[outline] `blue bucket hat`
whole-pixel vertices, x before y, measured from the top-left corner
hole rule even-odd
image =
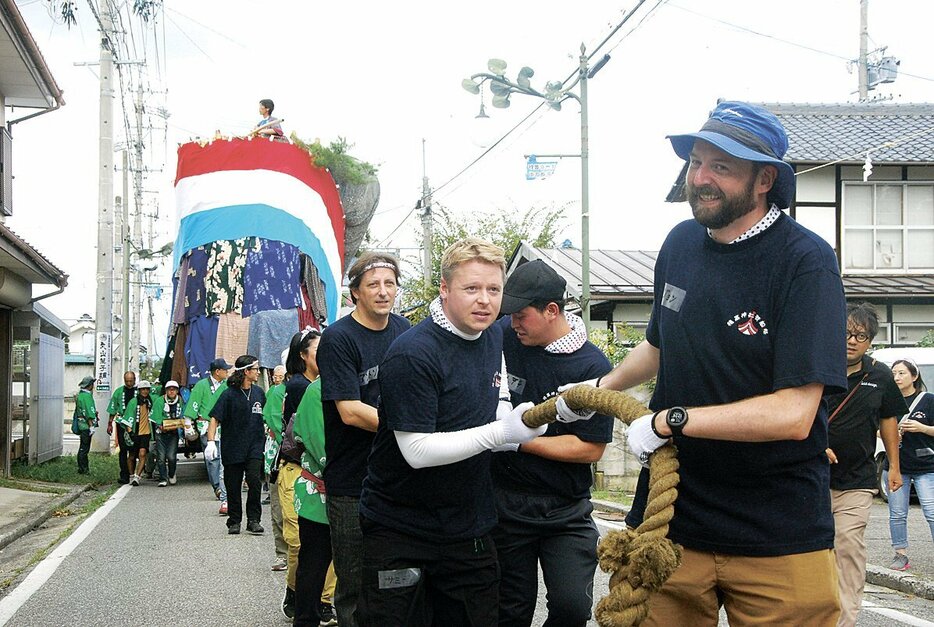
[[[790,164],[782,160],[788,148],[788,139],[784,128],[775,115],[761,107],[742,102],[728,101],[719,103],[699,132],[687,134],[667,136],[678,156],[687,161],[696,139],[702,139],[738,159],[769,164],[777,168],[778,176],[768,195],[768,201],[776,203],[781,210],[790,207],[795,194],[795,180],[794,171]]]

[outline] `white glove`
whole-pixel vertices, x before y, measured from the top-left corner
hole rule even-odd
[[[214,441],[208,441],[204,451],[204,457],[206,461],[212,461],[217,459],[217,449],[216,445]]]
[[[663,439],[658,437],[652,428],[652,421],[654,414],[648,414],[633,421],[628,428],[626,434],[629,447],[636,456],[642,466],[648,468],[649,457],[654,451],[668,443],[670,439]]]
[[[595,413],[595,411],[586,409],[574,410],[569,407],[563,397],[559,396],[556,402],[557,417],[557,421],[564,423],[570,423],[582,420],[589,420]]]
[[[512,411],[513,407],[510,401],[504,400],[499,400],[496,411],[496,420],[498,421],[503,419],[509,415]]]
[[[595,378],[585,381],[565,384],[558,387],[557,390],[559,392],[564,392],[576,386],[581,385],[586,385],[597,388],[597,382],[599,378]]]
[[[519,443],[506,443],[495,447],[490,450],[493,452],[517,452],[519,447]]]
[[[522,415],[535,405],[531,402],[526,402],[517,406],[506,416],[500,422],[503,426],[503,432],[505,436],[505,444],[511,443],[520,444],[530,441],[536,437],[544,434],[547,429],[547,424],[534,429],[527,427],[522,421]]]

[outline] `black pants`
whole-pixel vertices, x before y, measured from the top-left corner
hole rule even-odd
[[[124,425],[116,422],[118,448],[119,450],[119,483],[124,484],[129,483],[130,475],[128,464],[128,447],[125,441],[125,437],[126,429]]]
[[[244,463],[232,464],[224,464],[224,478],[228,501],[228,513],[227,526],[241,525],[243,515],[242,506],[241,486],[245,475],[248,488],[246,507],[247,520],[251,522],[259,522],[262,514],[261,497],[261,478],[263,466],[263,459],[248,459]]]
[[[329,525],[315,522],[299,516],[298,520],[300,543],[296,573],[294,626],[305,626],[318,627],[321,619],[319,605],[327,573],[332,557],[330,530]]]
[[[433,541],[399,532],[362,518],[361,523],[364,538],[363,549],[362,588],[356,614],[357,622],[363,627],[391,627],[466,626],[487,627],[496,624],[500,573],[496,548],[490,535],[465,540]]]
[[[547,594],[548,617],[542,627],[584,627],[590,617],[593,603],[593,580],[597,562],[596,548],[599,535],[591,517],[592,505],[588,499],[570,500],[560,497],[522,494],[497,488],[495,492],[500,522],[492,533],[497,549],[500,567],[504,575],[500,583],[499,627],[527,627],[532,624],[538,593],[538,568],[540,563]]]
[[[80,442],[78,451],[77,452],[77,460],[78,472],[82,474],[89,472],[89,465],[88,456],[90,449],[92,436],[89,431],[82,431],[79,435]]]

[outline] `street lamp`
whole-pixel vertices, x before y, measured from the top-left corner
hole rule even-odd
[[[525,66],[520,69],[514,82],[505,76],[507,64],[504,60],[494,58],[488,61],[488,72],[477,73],[462,81],[463,88],[473,94],[480,94],[482,85],[488,81],[490,91],[493,95],[491,104],[496,108],[509,108],[511,96],[514,92],[539,98],[553,110],[561,110],[561,103],[570,98],[579,102],[581,114],[581,147],[579,156],[581,160],[581,227],[582,231],[581,250],[582,258],[581,295],[580,302],[582,318],[588,331],[590,327],[590,261],[589,238],[589,148],[587,94],[587,81],[609,61],[609,55],[605,55],[591,70],[588,66],[589,58],[585,53],[585,45],[581,44],[578,70],[573,81],[565,87],[566,81],[550,81],[545,84],[544,91],[539,91],[532,87],[531,80],[535,73],[531,67]],[[579,95],[569,91],[579,84]]]

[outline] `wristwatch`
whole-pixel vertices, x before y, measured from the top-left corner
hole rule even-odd
[[[684,427],[688,421],[688,413],[686,409],[682,407],[674,407],[669,409],[666,416],[666,423],[674,436],[682,436]]]

